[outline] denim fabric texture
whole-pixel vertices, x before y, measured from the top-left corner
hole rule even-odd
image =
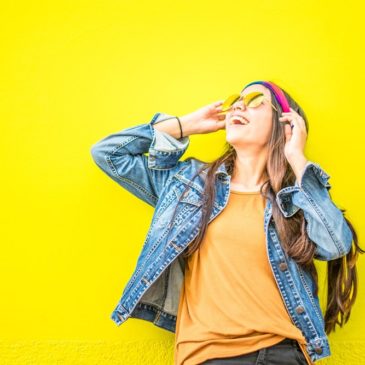
[[[206,171],[202,172],[193,181],[186,195],[178,202],[188,182],[202,165],[197,159],[180,160],[190,143],[189,136],[177,139],[164,132],[156,130],[153,125],[175,116],[157,112],[148,123],[137,125],[109,135],[91,146],[91,155],[101,170],[122,187],[154,208],[153,218],[134,269],[110,318],[118,325],[133,317],[149,321],[155,325],[175,333],[176,319],[180,293],[184,276],[184,261],[180,254],[198,234],[203,200],[203,193]],[[276,194],[276,201],[284,217],[289,218],[301,209],[307,222],[307,233],[315,245],[315,259],[325,261],[334,260],[345,255],[350,251],[352,243],[352,233],[340,210],[332,201],[328,191],[331,187],[328,181],[330,176],[315,162],[309,161],[304,168],[300,186],[296,180],[294,185],[285,187]],[[313,362],[331,355],[328,339],[324,327],[324,319],[320,308],[318,296],[314,296],[314,284],[310,275],[300,267],[283,251],[272,216],[271,201],[266,199],[263,227],[266,237],[266,244],[268,259],[279,290],[288,313],[293,322],[302,332],[306,340],[306,348]],[[226,207],[230,192],[230,177],[223,162],[216,172],[216,195],[210,222]],[[177,205],[177,211],[169,234],[167,234],[174,210]],[[121,207],[124,211],[129,208],[121,203]]]

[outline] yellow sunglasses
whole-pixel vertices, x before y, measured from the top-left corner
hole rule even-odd
[[[225,100],[222,105],[222,113],[228,112],[236,101],[244,99],[243,100],[245,106],[251,108],[255,108],[262,104],[264,100],[268,100],[276,111],[278,111],[277,109],[267,97],[261,92],[251,92],[244,96],[243,96],[239,94],[234,94],[225,99]]]

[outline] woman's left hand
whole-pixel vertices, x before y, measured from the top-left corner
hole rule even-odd
[[[305,122],[304,120],[294,109],[290,108],[291,112],[283,112],[281,118],[280,116],[279,121],[284,123],[285,133],[285,137],[286,141],[284,149],[284,153],[289,162],[299,156],[304,156],[304,151],[305,145],[307,138],[307,132]]]

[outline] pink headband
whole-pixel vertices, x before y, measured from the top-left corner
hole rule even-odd
[[[284,93],[283,92],[277,85],[270,81],[255,81],[246,85],[243,90],[247,87],[253,84],[261,84],[270,89],[274,94],[277,101],[280,105],[282,109],[283,112],[290,112],[290,106],[288,101]]]

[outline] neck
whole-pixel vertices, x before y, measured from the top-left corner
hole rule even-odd
[[[262,185],[268,178],[266,171],[267,153],[251,154],[246,151],[243,152],[238,152],[235,160],[233,172],[231,180],[231,186],[234,188],[238,188],[251,191],[258,191]]]

